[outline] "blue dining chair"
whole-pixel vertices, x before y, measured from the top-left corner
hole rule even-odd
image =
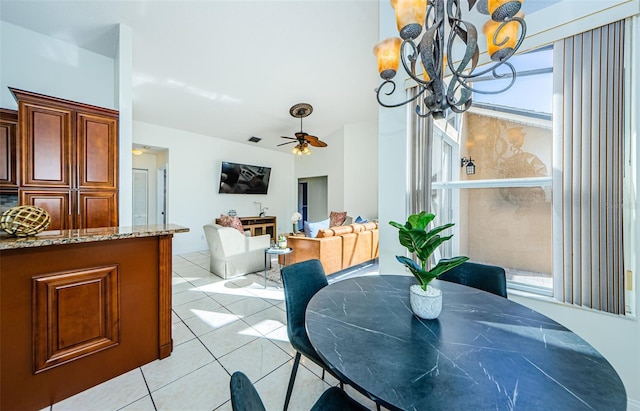
[[[290,343],[296,351],[294,362],[285,399],[284,410],[287,411],[301,356],[302,354],[318,365],[323,369],[323,380],[325,370],[340,380],[329,368],[318,355],[309,340],[305,326],[305,311],[310,300],[318,291],[328,285],[327,279],[323,268],[319,260],[313,259],[282,267],[281,273],[284,291],[287,321],[287,332]]]
[[[507,298],[506,276],[505,271],[502,267],[469,262],[468,261],[436,277],[441,280],[457,283],[486,291],[502,297]]]
[[[265,407],[257,391],[252,383],[244,373],[237,371],[232,374],[230,382],[231,401],[232,411],[266,411]],[[310,411],[364,411],[368,409],[366,408],[347,395],[344,391],[336,387],[331,387],[325,391],[312,407]]]

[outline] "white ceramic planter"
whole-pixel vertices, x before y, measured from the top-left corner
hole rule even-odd
[[[288,248],[287,247],[287,241],[286,239],[284,240],[279,240],[278,244],[279,248],[284,249]]]
[[[419,284],[410,286],[410,303],[413,313],[417,316],[423,319],[434,319],[438,317],[442,309],[442,294],[441,290],[429,285],[426,291],[423,291]]]

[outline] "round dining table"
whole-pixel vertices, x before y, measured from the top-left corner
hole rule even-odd
[[[480,290],[449,282],[434,280],[432,284],[443,291],[443,309],[436,320],[423,320],[412,314],[409,302],[409,286],[417,282],[412,276],[392,275],[373,275],[352,278],[335,282],[321,289],[309,302],[306,312],[306,328],[310,341],[319,355],[343,381],[376,398],[380,404],[392,410],[627,410],[626,390],[616,371],[600,353],[579,336],[546,316],[515,302]]]

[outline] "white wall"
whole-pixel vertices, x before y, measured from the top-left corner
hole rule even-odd
[[[311,151],[311,155],[294,156],[295,174],[296,181],[301,178],[327,176],[327,206],[330,211],[344,211],[344,169],[343,152],[344,130],[341,129],[329,135],[320,138],[329,145],[323,148],[310,147]]]
[[[113,109],[117,109],[114,94],[114,60],[43,35],[5,22],[0,21],[0,106],[4,108],[17,109],[17,104],[7,87],[12,87],[42,94]]]
[[[370,220],[378,218],[378,132],[377,123],[359,123],[345,125],[344,142],[344,209],[354,218],[359,215]]]
[[[329,144],[327,148],[317,148],[311,147],[312,153],[308,155],[296,156],[294,161],[295,167],[296,179],[321,176],[327,176],[328,186],[328,211],[345,211],[354,218],[358,215],[371,219],[378,217],[378,135],[377,124],[373,122],[365,123],[348,124],[331,135],[321,138]]]
[[[395,259],[395,255],[406,255],[406,250],[399,244],[397,230],[388,225],[388,221],[406,221],[408,206],[408,181],[407,164],[409,164],[408,151],[407,120],[408,116],[406,107],[392,108],[379,107],[379,150],[378,154],[379,190],[378,200],[379,214],[379,235],[380,249],[379,260],[381,273],[404,273],[404,269]],[[381,1],[379,14],[380,18],[380,40],[397,35],[394,12],[389,2]],[[404,100],[405,91],[401,80],[399,85],[389,101],[400,102]],[[402,74],[403,69],[400,65],[396,78],[404,78]]]
[[[132,157],[130,152],[132,147],[133,121],[133,33],[131,28],[122,24],[118,24],[118,43],[116,59],[116,78],[115,91],[119,113],[119,149],[120,153],[119,160],[119,225],[128,226],[132,224]]]
[[[297,188],[294,176],[292,154],[282,153],[211,137],[141,122],[134,121],[134,143],[144,145],[167,148],[169,161],[168,182],[168,214],[170,223],[189,227],[190,233],[175,234],[173,241],[173,250],[175,254],[208,249],[202,226],[213,221],[222,214],[227,214],[230,209],[236,209],[238,216],[258,216],[259,210],[256,201],[269,208],[266,215],[277,216],[277,233],[291,232],[291,216],[296,209],[295,196]],[[271,167],[271,176],[267,195],[249,195],[217,194],[222,161],[226,161]]]

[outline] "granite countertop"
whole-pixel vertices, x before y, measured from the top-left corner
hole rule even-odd
[[[53,245],[59,245],[112,240],[166,235],[178,233],[188,232],[190,228],[172,224],[160,224],[156,225],[145,225],[122,227],[109,227],[82,229],[45,231],[34,236],[24,237],[13,237],[3,232],[0,235],[0,250],[4,250],[39,247]]]

